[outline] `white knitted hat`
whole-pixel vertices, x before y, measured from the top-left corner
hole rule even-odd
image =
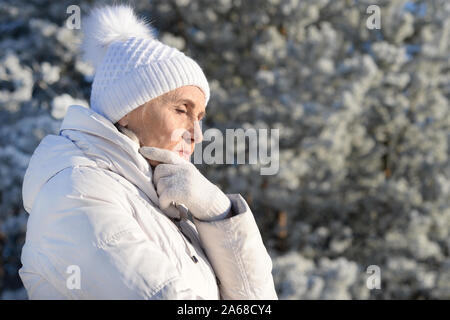
[[[95,69],[90,101],[91,108],[114,123],[134,109],[154,98],[182,86],[191,85],[197,86],[204,92],[207,105],[210,95],[208,82],[201,68],[195,61],[178,50],[162,43],[154,37],[155,32],[147,23],[137,19],[131,7],[124,5],[116,5],[93,9],[87,19],[83,22],[84,38],[82,44],[84,59],[92,63]]]

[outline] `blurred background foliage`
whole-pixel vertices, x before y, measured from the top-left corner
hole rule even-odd
[[[392,1],[324,0],[219,0],[215,1],[153,0],[129,2],[157,29],[159,40],[181,50],[199,62],[208,77],[212,94],[203,128],[233,128],[280,129],[279,173],[272,176],[261,176],[259,165],[201,165],[200,170],[227,193],[241,193],[251,206],[267,247],[273,259],[273,274],[280,299],[450,299],[450,150],[450,2],[443,0]],[[88,105],[93,69],[81,61],[78,50],[83,31],[66,28],[67,7],[74,4],[80,6],[82,18],[92,6],[110,2],[89,1],[1,0],[0,8],[0,297],[4,299],[24,299],[26,295],[17,272],[26,229],[27,214],[23,209],[21,195],[22,180],[30,157],[41,139],[47,134],[57,133],[68,106],[72,104]],[[381,272],[381,289],[369,290],[366,285],[368,265],[379,265]],[[381,8],[381,29],[370,30],[366,27],[368,6],[374,4]],[[246,144],[237,146],[237,150],[245,150]]]

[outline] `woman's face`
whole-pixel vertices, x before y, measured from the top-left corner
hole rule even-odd
[[[178,88],[158,97],[135,109],[119,120],[119,124],[126,127],[134,132],[139,139],[141,147],[146,146],[156,147],[177,152],[182,157],[189,161],[190,157],[194,150],[195,144],[201,142],[203,138],[199,122],[205,115],[205,105],[206,101],[204,93],[198,87],[189,85]],[[148,160],[153,167],[160,163],[152,160]]]

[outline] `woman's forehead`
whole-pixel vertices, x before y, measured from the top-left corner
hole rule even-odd
[[[193,108],[197,109],[201,109],[203,112],[205,108],[205,96],[201,89],[195,86],[185,86],[174,90],[174,94],[172,97],[172,101],[176,103],[181,103],[186,102],[190,104]]]

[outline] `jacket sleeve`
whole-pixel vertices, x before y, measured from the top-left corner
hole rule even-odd
[[[240,194],[227,194],[232,204],[233,215],[222,220],[214,221],[203,221],[193,218],[196,227],[206,253],[220,281],[220,290],[222,298],[226,300],[237,299],[262,299],[273,300],[278,299],[274,286],[272,274],[272,261],[264,245],[256,222],[248,205]]]
[[[33,211],[29,218],[26,243],[22,254],[22,279],[31,299],[60,299],[64,297],[68,299],[204,299],[195,290],[187,285],[180,276],[175,264],[169,257],[157,239],[150,239],[134,218],[132,210],[126,205],[127,201],[122,188],[118,188],[117,182],[103,173],[92,169],[79,167],[62,171],[48,182],[33,207]],[[38,272],[49,285],[44,282],[37,286],[29,272]]]

